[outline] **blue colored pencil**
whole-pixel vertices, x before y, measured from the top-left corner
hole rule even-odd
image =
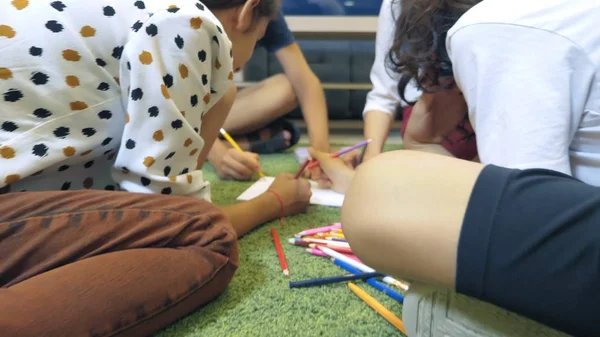
[[[371,278],[366,279],[366,283],[372,286],[385,294],[401,303],[404,301],[404,296],[400,293],[395,291],[387,286],[383,283]],[[361,271],[343,261],[336,259],[332,259],[333,263],[338,266],[350,273],[355,274]]]
[[[289,288],[295,288],[308,287],[336,283],[357,280],[371,279],[375,277],[383,277],[384,275],[380,273],[375,272],[369,273],[363,273],[360,271],[351,273],[354,275],[342,276],[338,276],[325,278],[321,278],[301,281],[293,282],[289,282]]]

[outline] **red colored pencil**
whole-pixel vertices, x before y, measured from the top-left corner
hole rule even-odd
[[[271,232],[274,242],[274,243],[279,259],[283,272],[286,277],[289,277],[290,274],[289,271],[285,257],[278,235],[274,227],[272,229],[271,227]]]
[[[298,179],[302,174],[309,164],[310,163],[310,159],[306,159],[304,163],[301,167],[297,173],[295,177],[295,179]]]

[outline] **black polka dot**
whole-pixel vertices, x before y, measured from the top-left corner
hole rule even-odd
[[[71,182],[66,182],[62,185],[61,190],[69,190],[71,186]]]
[[[198,127],[194,128],[194,131],[197,133],[199,133],[199,129],[197,128]]]
[[[64,139],[65,138],[70,134],[70,129],[67,127],[57,127],[53,132],[53,133],[56,137]]]
[[[55,1],[50,4],[54,9],[55,9],[60,12],[62,12],[66,7],[62,1]]]
[[[141,88],[137,88],[131,91],[131,98],[133,101],[137,101],[142,99],[143,97],[143,92]]]
[[[33,56],[42,56],[43,52],[43,49],[38,47],[32,46],[29,50],[29,54]]]
[[[108,150],[106,151],[102,154],[107,155],[112,154],[112,151],[114,150]]]
[[[217,29],[219,33],[223,34],[222,28],[220,26],[216,26]]]
[[[146,32],[148,35],[153,37],[157,35],[158,33],[158,27],[156,25],[152,24],[151,24],[146,27]]]
[[[156,118],[159,114],[159,108],[157,106],[153,106],[148,109],[149,116],[154,118],[155,116]]]
[[[231,47],[230,50],[230,57],[233,57],[233,51]]]
[[[32,154],[39,157],[45,157],[47,154],[49,149],[45,144],[41,143],[33,146],[32,150]]]
[[[108,64],[105,61],[99,58],[96,59],[96,64],[101,67],[104,67]]]
[[[23,98],[23,95],[21,91],[17,89],[11,88],[3,94],[4,100],[8,102],[16,102]]]
[[[105,6],[103,9],[103,14],[106,16],[111,17],[115,15],[116,13],[113,7],[109,6]]]
[[[134,4],[134,6],[141,10],[145,9],[146,7],[145,8],[145,3],[142,1],[136,1]]]
[[[201,62],[205,62],[206,61],[207,55],[206,51],[202,50],[199,52],[198,53],[198,58]]]
[[[123,46],[118,46],[114,48],[112,53],[112,57],[116,59],[120,60],[123,52],[124,48]]]
[[[171,13],[177,13],[180,9],[177,7],[171,7],[173,8],[169,8],[167,11]]]
[[[196,107],[198,103],[198,96],[196,95],[192,95],[194,96],[191,96],[190,102],[192,107]]]
[[[63,165],[59,167],[58,170],[60,172],[62,172],[67,170],[71,167],[67,165]]]
[[[174,157],[176,153],[177,152],[172,152],[164,159],[167,160],[168,160]]]
[[[86,162],[84,165],[84,166],[86,169],[92,167],[94,165],[94,161],[88,161],[90,162]]]
[[[168,74],[163,77],[164,84],[165,84],[167,88],[171,88],[173,85],[173,76],[172,76],[169,74]]]
[[[165,195],[169,195],[172,194],[172,189],[170,187],[166,187],[161,190],[161,194]]]
[[[6,122],[3,122],[0,128],[4,131],[8,132],[12,132],[18,129],[18,127],[14,122],[8,121],[4,121]]]
[[[105,82],[101,82],[97,88],[97,90],[102,91],[108,91],[110,88],[109,84]]]
[[[87,189],[91,189],[93,185],[94,181],[93,178],[89,177],[83,181],[83,187]]]
[[[140,180],[143,186],[147,186],[151,184],[151,180],[145,177],[142,177]]]
[[[38,72],[33,72],[31,77],[30,79],[34,84],[39,85],[43,85],[47,83],[49,79],[48,75],[44,74],[46,73]]]
[[[102,146],[106,146],[109,145],[112,140],[113,139],[109,137],[105,139],[104,140],[101,144]]]
[[[171,172],[171,168],[170,166],[166,166],[164,169],[164,176],[169,176],[169,175]]]
[[[126,174],[130,173],[130,170],[126,167],[122,167],[121,169],[124,174]]]
[[[98,117],[101,119],[108,120],[112,118],[112,114],[111,111],[107,110],[104,110],[98,113]]]
[[[138,20],[139,21],[137,21],[133,24],[131,28],[134,32],[138,32],[141,28],[143,25],[143,23],[142,22]]]
[[[181,129],[183,125],[183,121],[178,119],[178,120],[173,121],[171,124],[172,128],[176,130]]]
[[[34,116],[38,118],[44,119],[49,117],[53,114],[49,111],[45,109],[41,108],[37,109],[33,112],[33,114]]]
[[[189,173],[189,169],[187,168],[185,168],[181,171],[181,175],[187,174]]]
[[[212,94],[216,94],[217,93],[211,86],[210,93]]]
[[[114,185],[108,185],[106,186],[105,186],[104,190],[111,191],[115,191],[116,189]]]
[[[132,63],[128,62],[126,64],[128,70],[131,70],[131,64]]]
[[[86,128],[82,129],[82,134],[88,137],[91,137],[96,134],[97,131],[93,128]]]
[[[201,80],[203,85],[207,85],[208,83],[208,78],[207,74],[203,74],[201,77]]]
[[[134,140],[130,139],[126,142],[126,148],[130,150],[134,149],[136,145],[136,142]]]
[[[182,37],[180,35],[176,35],[178,36],[175,39],[175,43],[179,49],[183,49],[184,45],[184,41]]]
[[[49,30],[55,33],[58,33],[62,31],[63,30],[63,26],[55,20],[51,20],[46,23],[45,27]]]
[[[220,45],[220,42],[217,36],[213,36],[212,38],[213,42],[214,42],[218,45]]]
[[[196,7],[200,10],[204,11],[205,9],[204,5],[198,2],[196,5]]]

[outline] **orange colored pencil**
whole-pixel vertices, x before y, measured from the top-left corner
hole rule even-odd
[[[406,330],[403,323],[401,319],[399,318],[388,309],[368,294],[362,289],[353,283],[349,281],[348,285],[351,290],[362,300],[373,309],[399,330],[405,335],[407,335]]]
[[[271,233],[273,238],[275,247],[278,255],[281,266],[282,269],[285,276],[288,277],[290,276],[289,269],[287,265],[286,259],[277,233],[274,227],[271,228]]]
[[[299,170],[295,176],[295,179],[298,179],[302,174],[310,163],[311,162],[310,159],[306,159],[304,163]]]

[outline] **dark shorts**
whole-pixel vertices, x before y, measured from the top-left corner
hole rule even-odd
[[[600,188],[587,185],[571,177],[549,170],[512,170],[488,165],[479,176],[471,196],[463,223],[458,250],[456,284],[457,292],[474,297],[538,321],[554,328],[576,336],[600,336],[600,324],[595,322],[600,316]]]

